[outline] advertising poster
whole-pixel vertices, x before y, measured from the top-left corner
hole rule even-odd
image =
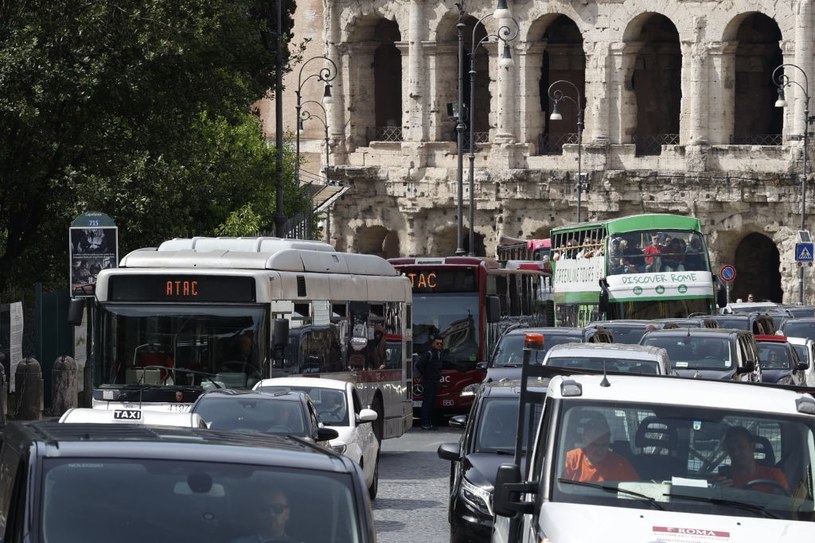
[[[118,249],[117,228],[106,215],[99,213],[87,213],[76,219],[69,230],[70,244],[70,281],[72,297],[89,297],[94,295],[95,291],[96,278],[101,270],[116,267],[118,262]]]

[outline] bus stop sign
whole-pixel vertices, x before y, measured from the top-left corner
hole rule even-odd
[[[734,266],[728,264],[723,266],[720,270],[720,277],[723,281],[727,282],[731,282],[735,279],[736,275],[736,270]]]

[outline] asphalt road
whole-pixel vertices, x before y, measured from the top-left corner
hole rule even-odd
[[[450,462],[440,459],[436,452],[440,443],[459,440],[462,431],[441,426],[437,431],[426,431],[416,427],[398,439],[386,440],[383,444],[380,459],[380,478],[378,496],[373,503],[378,543],[444,543],[449,541],[449,526],[447,518]]]

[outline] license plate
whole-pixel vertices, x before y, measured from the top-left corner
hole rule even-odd
[[[413,403],[413,407],[421,407],[422,403],[422,401],[420,400],[414,400]]]

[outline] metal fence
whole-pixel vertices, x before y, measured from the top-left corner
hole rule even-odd
[[[774,146],[780,146],[783,142],[782,134],[753,134],[749,135],[732,135],[730,139],[731,144],[738,145],[751,145]]]
[[[368,143],[375,141],[380,142],[399,142],[403,141],[402,127],[385,126],[387,127],[370,127],[367,131]]]
[[[566,133],[553,135],[544,133],[539,135],[538,148],[538,155],[558,155],[563,153],[563,145],[568,144],[578,144],[578,133],[574,133]]]
[[[663,145],[679,145],[679,134],[655,134],[653,135],[639,135],[635,137],[635,156],[652,156],[661,154]]]

